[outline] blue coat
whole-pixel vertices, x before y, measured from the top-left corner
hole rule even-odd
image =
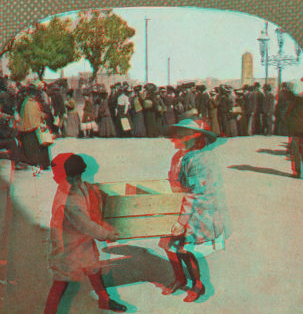
[[[214,239],[221,235],[223,231],[223,212],[227,209],[225,199],[225,195],[219,173],[220,169],[218,160],[215,153],[216,142],[200,150],[189,151],[183,158],[179,174],[179,180],[182,190],[185,194],[182,202],[181,211],[178,222],[185,227],[185,242],[194,243],[203,243]]]

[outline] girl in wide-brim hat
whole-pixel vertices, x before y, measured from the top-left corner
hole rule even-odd
[[[214,143],[217,139],[217,138],[216,134],[212,132],[209,126],[205,121],[197,119],[195,120],[188,118],[189,119],[184,119],[180,121],[176,124],[172,125],[169,130],[169,135],[172,137],[177,136],[182,137],[183,134],[192,134],[196,138],[200,136],[203,136],[207,143],[208,144]]]
[[[193,284],[183,302],[192,302],[196,300],[205,293],[205,287],[201,280],[198,262],[193,252],[196,246],[206,242],[213,241],[223,233],[223,220],[220,212],[218,199],[223,199],[216,190],[219,185],[219,181],[217,175],[218,164],[214,152],[215,148],[216,136],[205,121],[201,120],[184,119],[171,127],[170,131],[174,133],[172,141],[179,150],[172,159],[171,167],[169,173],[169,179],[173,192],[184,192],[179,218],[172,227],[171,231],[172,235],[170,238],[162,238],[160,242],[159,246],[163,248],[171,261],[175,275],[175,281],[169,286],[162,291],[163,295],[168,295],[186,286],[187,282],[185,274],[184,265],[185,265],[190,276]]]

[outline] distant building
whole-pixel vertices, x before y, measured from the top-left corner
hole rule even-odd
[[[127,81],[130,86],[134,86],[139,84],[141,83],[137,80],[131,79],[127,74],[125,75],[109,75],[105,73],[99,72],[97,75],[96,79],[96,83],[101,84],[103,84],[108,92],[110,91],[110,86],[118,82],[122,82]],[[78,88],[78,83],[81,78],[84,82],[88,82],[92,74],[91,72],[79,72],[79,76],[77,77],[67,78],[70,87],[75,89]]]
[[[251,53],[247,52],[246,53],[242,55],[242,65],[241,80],[241,84],[242,86],[247,84],[248,85],[252,85],[253,83],[253,58]]]

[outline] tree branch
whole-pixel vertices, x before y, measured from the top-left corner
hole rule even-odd
[[[13,38],[6,43],[6,44],[0,53],[0,57],[1,57],[6,53],[10,51],[15,41],[15,37]]]

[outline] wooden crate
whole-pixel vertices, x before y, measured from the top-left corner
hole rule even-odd
[[[151,181],[122,183],[100,184],[98,185],[101,192],[105,199],[104,205],[103,216],[104,220],[115,227],[120,233],[120,239],[147,237],[170,235],[172,225],[175,223],[180,213],[181,204],[183,196],[183,193],[173,193],[167,180]]]

